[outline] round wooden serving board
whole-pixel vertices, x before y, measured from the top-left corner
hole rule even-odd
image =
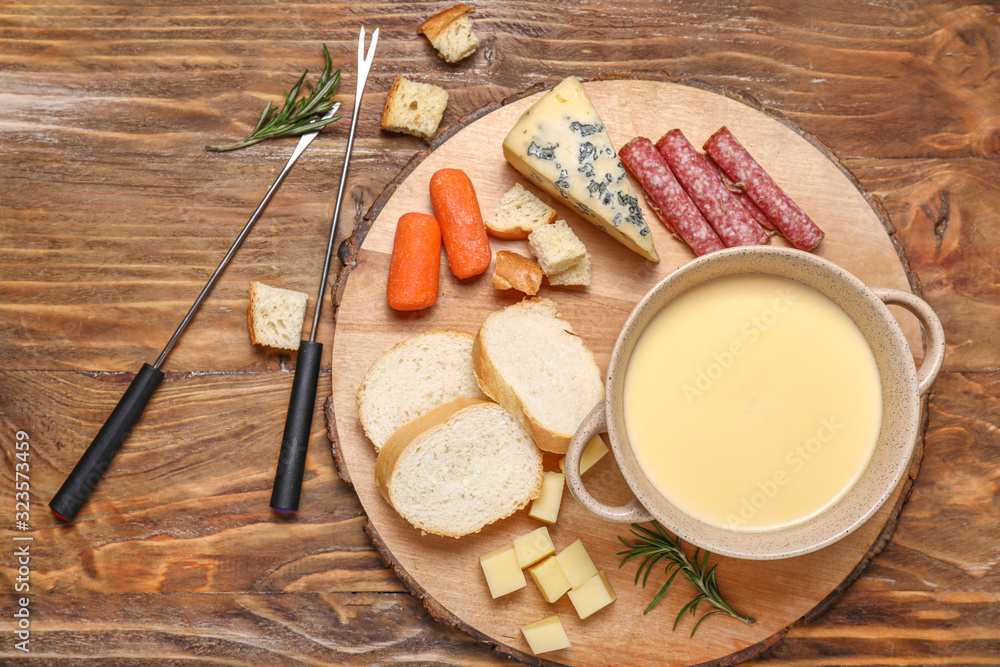
[[[452,278],[442,254],[441,289],[436,306],[421,312],[399,314],[385,304],[386,279],[396,222],[405,211],[432,212],[428,190],[429,177],[441,167],[465,169],[475,185],[484,215],[489,216],[505,191],[517,182],[528,184],[503,158],[501,144],[508,130],[542,91],[500,104],[465,121],[414,162],[393,189],[377,201],[365,224],[347,244],[333,352],[333,395],[328,410],[335,457],[343,477],[353,485],[369,518],[368,531],[381,554],[438,619],[459,627],[522,661],[535,661],[518,628],[528,623],[557,613],[567,629],[573,647],[543,656],[550,661],[574,665],[681,665],[742,662],[778,642],[793,622],[818,615],[852,582],[889,536],[919,461],[894,496],[865,526],[836,544],[807,556],[777,561],[745,561],[717,557],[719,587],[733,607],[757,619],[750,627],[724,616],[711,618],[690,638],[690,616],[671,632],[674,615],[693,594],[693,587],[678,578],[666,599],[648,616],[641,613],[664,580],[662,567],[651,578],[647,589],[633,584],[634,562],[619,570],[619,536],[628,537],[628,526],[601,521],[584,511],[566,491],[558,524],[548,528],[558,550],[580,537],[600,570],[607,572],[618,601],[581,622],[566,597],[547,605],[533,584],[499,599],[490,599],[478,557],[541,525],[523,512],[459,540],[422,534],[401,519],[380,496],[373,477],[375,450],[363,433],[356,411],[355,393],[369,365],[400,340],[431,329],[455,329],[475,334],[488,313],[519,300],[520,293],[494,290],[488,273],[462,282]],[[593,81],[584,85],[618,148],[638,134],[654,139],[678,126],[697,147],[722,125],[728,126],[775,179],[827,233],[817,253],[849,269],[869,285],[910,289],[909,278],[883,221],[851,175],[820,145],[785,121],[748,102],[702,88],[671,82],[629,78]],[[557,208],[592,253],[593,279],[589,289],[543,288],[539,295],[555,300],[561,313],[594,352],[604,371],[617,334],[634,304],[654,283],[693,257],[688,248],[670,235],[647,207],[645,211],[661,259],[658,264],[642,259],[543,193],[537,193]],[[611,502],[630,497],[609,455],[584,476],[592,490]],[[491,241],[494,250],[507,249],[529,255],[526,241]],[[920,334],[911,318],[900,318],[913,348],[919,352]],[[547,456],[545,469],[558,469],[557,457]]]

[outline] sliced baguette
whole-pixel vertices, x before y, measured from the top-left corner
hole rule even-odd
[[[484,399],[464,398],[452,401],[404,425],[387,440],[376,460],[375,475],[381,494],[404,519],[423,532],[456,538],[480,531],[484,526],[507,517],[524,507],[540,493],[543,477],[542,456],[521,424],[500,405]]]
[[[438,330],[417,335],[401,342],[385,353],[371,365],[359,387],[356,398],[360,420],[365,432],[377,450],[381,449],[387,438],[401,426],[443,404],[460,397],[484,397],[478,386],[472,367],[471,356],[473,337],[465,332]]]
[[[484,392],[521,420],[540,449],[564,454],[576,430],[603,395],[603,384],[600,370],[592,353],[559,315],[555,302],[543,297],[525,300],[489,315],[475,338],[472,354],[477,381]]]

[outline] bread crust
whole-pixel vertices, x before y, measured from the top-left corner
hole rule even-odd
[[[490,222],[486,222],[485,224],[488,234],[496,238],[507,240],[519,240],[526,239],[530,231],[519,227],[515,227],[504,230],[499,230],[490,226]]]
[[[254,280],[249,283],[249,306],[247,310],[247,322],[251,343],[255,345],[261,344],[256,335],[256,329],[254,325],[254,314],[257,306],[256,302],[258,286]]]
[[[526,239],[533,230],[545,224],[552,224],[556,219],[558,213],[554,208],[551,214],[545,222],[530,229],[526,229],[518,226],[514,226],[506,229],[498,229],[489,225],[494,221],[491,220],[485,223],[488,234],[497,238],[508,240],[519,240]]]
[[[392,101],[398,93],[403,81],[401,77],[397,76],[386,96],[386,101],[383,108],[383,113],[380,122],[381,128],[387,130],[392,127],[391,120],[393,105]]]
[[[417,31],[426,36],[433,42],[443,32],[455,21],[474,11],[474,7],[463,4],[459,4],[436,14],[427,19],[417,27]]]

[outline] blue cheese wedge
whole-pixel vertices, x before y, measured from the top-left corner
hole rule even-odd
[[[652,261],[659,261],[648,225],[644,219],[638,199],[601,119],[576,77],[569,77],[560,83],[525,112],[510,131],[502,144],[505,157],[515,169],[553,195],[564,199],[586,219],[630,249]]]

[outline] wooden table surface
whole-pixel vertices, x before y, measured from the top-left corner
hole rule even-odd
[[[396,74],[444,86],[452,97],[442,126],[535,84],[639,69],[731,88],[780,113],[825,142],[884,208],[925,297],[942,317],[949,343],[944,368],[932,391],[922,467],[894,534],[857,583],[822,617],[797,625],[757,663],[785,665],[995,664],[1000,660],[1000,289],[1000,10],[992,3],[847,0],[837,3],[763,2],[479,2],[473,19],[482,42],[475,56],[455,66],[440,61],[414,27],[449,3],[353,3],[87,2],[68,4],[31,0],[0,5],[0,448],[4,462],[0,476],[0,663],[64,665],[502,663],[491,648],[435,621],[380,560],[362,529],[365,517],[356,496],[333,469],[322,408],[335,370],[323,362],[301,512],[284,518],[269,511],[268,502],[295,357],[251,346],[244,323],[249,279],[315,294],[346,141],[359,25],[382,32],[358,127],[340,234],[344,238],[395,176],[426,143],[380,131],[378,121],[385,95]],[[72,524],[59,522],[46,505],[143,362],[152,362],[292,150],[294,139],[273,140],[234,153],[209,153],[203,146],[245,135],[267,100],[277,100],[306,66],[318,72],[324,41],[344,74],[345,118],[324,131],[303,156],[165,364],[166,378],[102,484]],[[27,434],[30,513],[25,531],[15,523],[16,442]],[[336,328],[329,291],[318,338],[330,349]],[[27,598],[28,620],[15,618]]]

